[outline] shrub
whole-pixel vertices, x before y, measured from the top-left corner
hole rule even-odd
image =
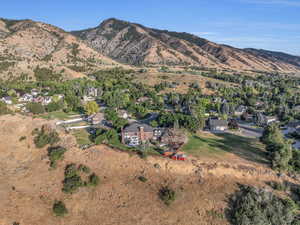
[[[83,172],[86,173],[90,173],[90,168],[82,164],[80,166],[79,164],[78,170]]]
[[[176,197],[175,191],[170,188],[171,187],[166,186],[164,187],[162,187],[159,191],[159,196],[160,198],[165,204],[169,206],[175,199]]]
[[[88,186],[97,186],[99,184],[100,180],[98,176],[94,173],[93,174],[89,176],[89,179]]]
[[[8,113],[12,112],[10,111],[5,103],[0,101],[0,115],[10,114]]]
[[[63,183],[63,187],[62,191],[66,193],[73,193],[78,190],[78,189],[84,185],[84,184],[81,178],[78,174],[73,175],[72,177],[68,177],[64,179]]]
[[[19,139],[20,142],[26,139],[26,136],[21,136]]]
[[[55,167],[56,166],[56,162],[57,160],[61,160],[63,158],[64,154],[66,151],[66,149],[62,147],[58,146],[60,147],[52,147],[48,148],[48,156],[50,161],[50,165],[51,167]]]
[[[148,179],[147,178],[143,176],[139,176],[138,179],[142,182],[147,182]]]
[[[55,201],[55,202],[53,206],[53,211],[56,216],[60,216],[61,217],[67,214],[68,212],[68,211],[65,205],[62,201]]]
[[[76,164],[72,164],[74,163],[67,165],[65,169],[65,173],[63,174],[65,174],[65,178],[69,178],[75,176],[77,173]]]

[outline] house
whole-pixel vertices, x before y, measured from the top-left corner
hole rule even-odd
[[[23,94],[21,98],[19,98],[19,102],[29,102],[33,101],[33,96],[31,94],[25,93],[24,96]]]
[[[97,97],[101,95],[102,95],[102,89],[93,87],[88,87],[85,91],[85,95],[89,97]]]
[[[92,124],[95,125],[99,125],[103,123],[104,118],[104,114],[99,112],[100,113],[97,113],[91,116],[90,119]]]
[[[122,136],[122,143],[131,146],[137,146],[144,142],[151,140],[156,140],[161,137],[163,133],[163,129],[159,128],[154,128],[148,125],[143,123],[136,122],[131,124],[123,129],[121,134]]]
[[[118,115],[120,118],[127,119],[130,117],[129,113],[125,110],[119,110],[118,113]]]
[[[253,114],[252,114],[245,112],[241,115],[241,119],[247,122],[253,122]]]
[[[52,102],[52,97],[51,96],[47,96],[45,97],[44,98],[44,99],[42,103],[43,105],[47,105]]]
[[[265,118],[265,122],[268,126],[270,124],[278,121],[277,117],[273,116],[266,116]]]
[[[35,98],[34,97],[33,102],[40,103],[42,104],[44,101],[44,97],[43,96],[39,96]]]
[[[267,116],[260,112],[258,112],[254,115],[253,119],[256,124],[260,126],[266,126],[270,124],[278,121],[278,119],[274,116]]]
[[[137,100],[138,103],[142,103],[147,101],[151,99],[150,98],[145,96],[143,97],[141,97],[138,99]]]
[[[83,96],[83,101],[85,102],[94,101],[95,99],[95,98],[91,96],[85,96],[87,95]]]
[[[215,119],[209,119],[209,122],[208,123],[210,131],[214,132],[215,131],[224,131],[228,129],[228,124],[227,120]]]
[[[6,96],[1,99],[1,100],[7,104],[10,105],[13,103],[12,98],[13,97],[8,96]]]
[[[31,91],[31,95],[35,96],[39,95],[39,91],[36,89],[32,89]]]
[[[295,113],[300,113],[300,105],[296,105],[298,106],[293,107],[293,111],[297,112]]]
[[[243,113],[245,113],[247,109],[247,107],[242,105],[239,105],[235,110],[234,115],[239,116],[243,115]]]

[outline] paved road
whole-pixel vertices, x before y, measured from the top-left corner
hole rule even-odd
[[[240,129],[243,135],[250,137],[254,137],[257,138],[261,137],[263,132],[263,128],[254,128],[247,124],[239,124]]]

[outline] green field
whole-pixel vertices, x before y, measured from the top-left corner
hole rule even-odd
[[[92,143],[89,138],[89,133],[84,129],[79,129],[81,130],[76,130],[72,131],[72,133],[75,137],[78,145],[85,145],[92,144]]]
[[[71,119],[70,116],[75,115],[77,114],[73,112],[66,113],[62,111],[56,111],[54,112],[50,112],[46,114],[40,116],[41,118],[48,119],[55,119],[64,120]]]
[[[221,134],[209,135],[205,134],[191,135],[190,134],[188,143],[183,146],[182,150],[189,154],[197,157],[222,158],[226,156],[226,153],[232,153],[242,158],[252,161],[263,163],[268,163],[264,150],[264,146],[256,139],[248,138],[226,133],[227,134]]]

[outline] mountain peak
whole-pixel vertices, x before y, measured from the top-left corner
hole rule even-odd
[[[184,66],[191,65],[208,68],[215,68],[223,70],[252,71],[261,71],[294,72],[300,70],[300,57],[267,52],[235,48],[230,46],[218,44],[192,34],[185,32],[177,32],[146,27],[137,23],[133,23],[115,18],[108,18],[95,28],[71,32],[74,35],[80,38],[92,48],[100,53],[123,63],[137,65],[154,65],[158,66],[165,65],[173,65]]]

